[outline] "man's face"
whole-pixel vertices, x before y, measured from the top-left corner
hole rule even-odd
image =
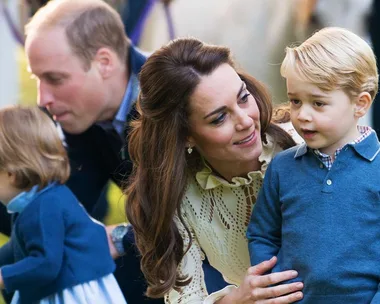
[[[38,90],[38,105],[47,109],[53,117],[55,121],[59,122],[63,129],[68,133],[77,134],[81,133],[88,129],[94,122],[105,119],[104,114],[107,110],[107,101],[104,80],[99,72],[97,63],[93,60],[89,69],[85,69],[84,63],[72,51],[68,43],[63,29],[59,28],[47,29],[37,34],[27,37],[26,44],[26,53],[28,58],[30,70],[37,80]]]

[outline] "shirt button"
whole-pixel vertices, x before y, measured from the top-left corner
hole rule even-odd
[[[324,165],[322,164],[320,164],[320,168],[323,169],[324,167]]]
[[[328,186],[329,184],[329,186],[332,185],[332,182],[329,178],[326,182]]]

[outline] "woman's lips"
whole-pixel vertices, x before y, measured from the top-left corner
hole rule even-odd
[[[240,145],[240,146],[244,145],[244,146],[252,144],[256,141],[257,135],[256,137],[256,133],[254,130],[254,132],[250,134],[250,135],[243,139],[234,143],[234,145]]]

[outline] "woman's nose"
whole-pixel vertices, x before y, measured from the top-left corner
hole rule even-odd
[[[242,110],[238,113],[236,123],[236,129],[237,131],[241,131],[247,129],[249,129],[252,125],[254,123],[252,118],[243,110]]]

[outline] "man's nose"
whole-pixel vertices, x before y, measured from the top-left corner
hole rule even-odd
[[[53,103],[54,99],[53,95],[48,85],[44,84],[44,82],[38,81],[38,97],[37,102],[38,106],[43,107],[45,107],[52,103]]]

